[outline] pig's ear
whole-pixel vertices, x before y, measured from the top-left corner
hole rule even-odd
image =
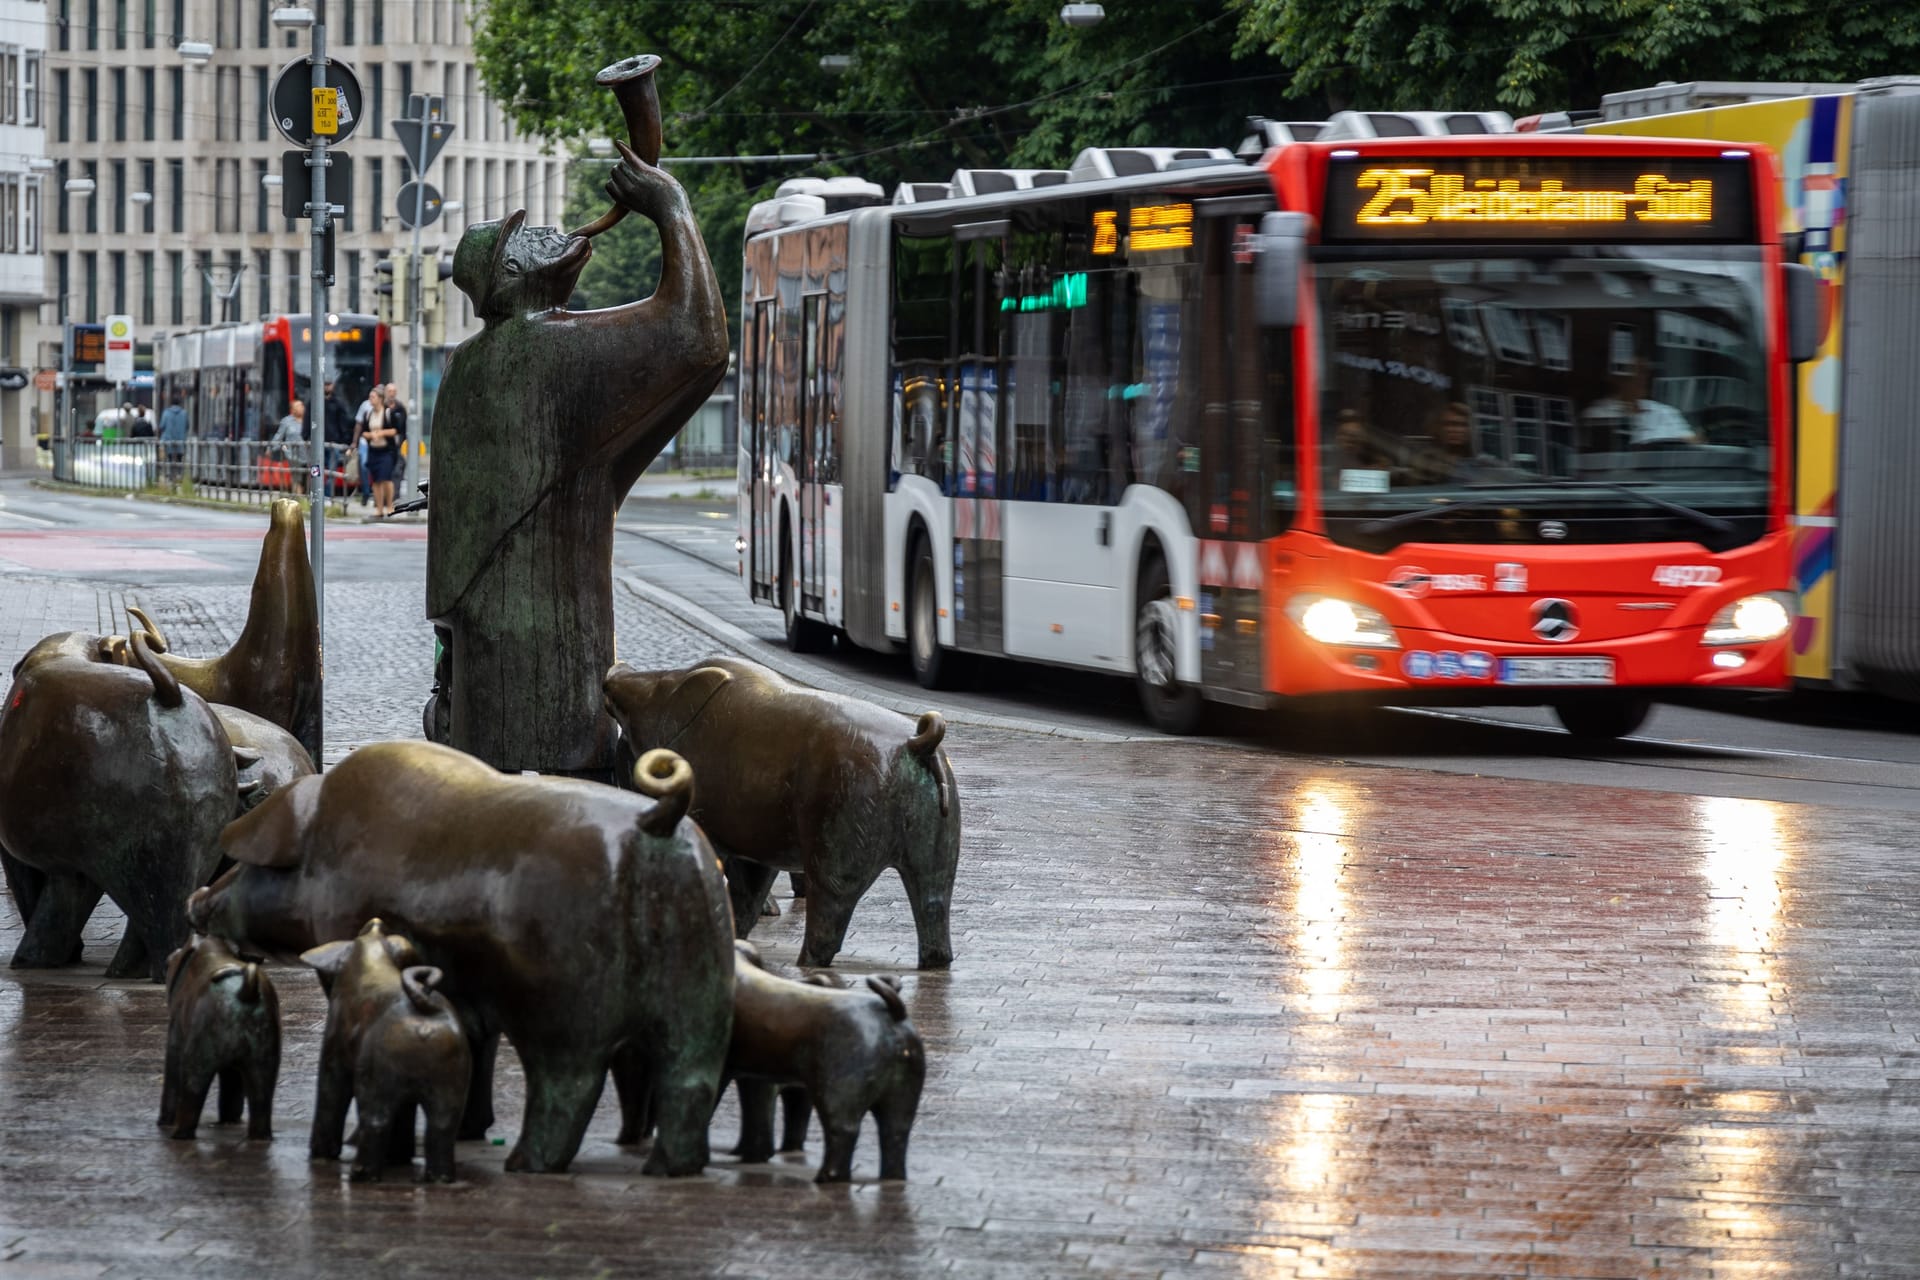
[[[354,940],[340,940],[320,945],[301,954],[302,962],[329,977],[337,977],[345,965],[355,945]]]
[[[220,846],[223,854],[237,862],[264,867],[296,868],[302,860],[301,837],[309,828],[317,811],[323,777],[313,773],[278,789],[261,804],[229,824],[220,835]]]
[[[709,703],[733,678],[731,673],[719,667],[703,666],[694,669],[683,678],[667,697],[659,721],[662,728],[671,727],[671,733],[677,733],[698,719]],[[672,741],[669,735],[664,741]]]
[[[404,935],[396,934],[388,934],[383,939],[385,948],[396,967],[403,969],[421,964],[421,960],[412,941]]]

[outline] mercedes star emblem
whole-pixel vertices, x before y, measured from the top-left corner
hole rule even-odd
[[[1563,599],[1541,599],[1532,606],[1532,631],[1543,641],[1562,643],[1572,640],[1578,633],[1575,608],[1570,602]]]

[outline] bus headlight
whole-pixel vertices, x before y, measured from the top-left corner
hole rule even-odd
[[[1791,628],[1793,616],[1793,597],[1787,593],[1767,593],[1744,597],[1722,608],[1716,613],[1703,634],[1702,643],[1711,646],[1762,643],[1780,638]]]
[[[1391,625],[1377,610],[1332,597],[1308,594],[1294,597],[1287,607],[1288,615],[1308,637],[1322,644],[1395,649],[1401,647]]]

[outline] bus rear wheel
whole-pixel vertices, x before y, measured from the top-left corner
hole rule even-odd
[[[937,582],[930,542],[923,536],[914,539],[910,567],[907,627],[909,660],[916,680],[924,688],[931,690],[952,688],[958,677],[959,655],[942,647],[938,635]]]
[[[1156,557],[1148,562],[1141,577],[1136,616],[1134,657],[1136,684],[1142,708],[1149,722],[1164,734],[1189,735],[1198,727],[1204,707],[1199,688],[1179,683],[1176,674],[1178,616],[1165,563]]]
[[[782,543],[780,586],[781,603],[788,647],[794,653],[814,653],[824,650],[831,633],[830,629],[815,620],[804,617],[800,612],[800,594],[794,569],[790,542],[783,538]]]
[[[1640,728],[1649,714],[1652,705],[1651,698],[1621,694],[1597,699],[1568,699],[1552,704],[1555,714],[1566,731],[1573,736],[1588,739],[1612,739],[1627,736]]]

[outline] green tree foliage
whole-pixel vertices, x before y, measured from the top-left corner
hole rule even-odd
[[[943,181],[958,167],[1063,167],[1085,145],[1237,145],[1247,114],[1281,115],[1289,108],[1276,94],[1290,74],[1264,52],[1235,54],[1236,14],[1224,4],[1109,4],[1109,20],[1094,29],[1070,29],[1059,20],[1059,0],[670,0],[490,0],[476,43],[483,76],[522,129],[554,141],[625,134],[613,96],[591,83],[598,68],[630,53],[656,52],[668,155],[819,154],[825,160],[728,166],[677,166],[672,170],[688,188],[730,300],[737,307],[738,247],[747,209],[788,176],[854,174],[891,188],[904,179]],[[630,287],[611,284],[626,255],[609,245],[582,281],[582,295],[603,302]],[[822,55],[849,56],[853,66],[839,74],[821,68]],[[597,196],[580,203],[582,213],[602,207]]]
[[[1911,0],[1239,0],[1241,49],[1270,54],[1295,70],[1287,92],[1319,97],[1338,107],[1463,109],[1498,108],[1523,112],[1599,106],[1600,95],[1669,80],[1806,81],[1842,82],[1914,70],[1920,62],[1920,5]]]

